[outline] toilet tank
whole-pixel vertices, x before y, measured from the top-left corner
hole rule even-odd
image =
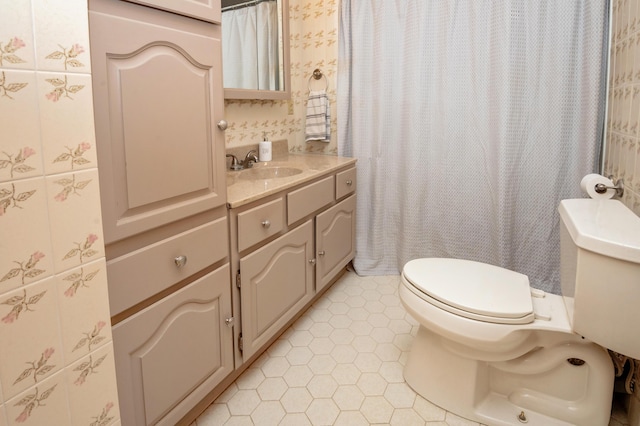
[[[633,358],[640,359],[640,334],[637,329],[640,322],[640,218],[618,200],[570,199],[561,201],[559,208],[561,229],[561,282],[562,294],[573,331],[600,345]]]

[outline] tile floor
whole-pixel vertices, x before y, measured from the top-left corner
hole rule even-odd
[[[257,360],[196,420],[192,426],[247,425],[369,425],[373,424],[447,426],[478,426],[478,424],[445,411],[419,396],[404,382],[402,371],[413,337],[417,329],[417,323],[404,311],[397,294],[399,276],[360,277],[349,271],[337,282]],[[624,414],[618,409],[609,426],[623,426],[627,424]]]

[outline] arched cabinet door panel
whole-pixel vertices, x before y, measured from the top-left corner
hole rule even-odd
[[[310,261],[313,257],[313,226],[310,220],[299,227],[246,256],[240,259],[241,285],[243,357],[246,361],[263,346],[292,318],[313,298],[313,280],[314,266]]]
[[[316,278],[316,291],[322,290],[342,268],[344,268],[355,255],[355,220],[356,196],[353,195],[316,216],[316,253],[317,257]]]
[[[223,134],[215,124],[223,115],[220,30],[219,26],[124,2],[92,0],[90,4],[90,30],[95,119],[105,238],[107,244],[222,205],[226,202]]]
[[[229,267],[227,263],[222,267],[112,327],[118,379],[118,390],[123,424],[141,425],[156,424],[174,425],[198,402],[202,399],[233,370],[233,338],[231,328],[226,325],[226,320],[231,317],[231,299],[229,281]]]

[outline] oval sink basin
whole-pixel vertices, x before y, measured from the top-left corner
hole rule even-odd
[[[245,169],[239,173],[239,178],[249,180],[259,180],[279,178],[288,177],[296,175],[302,173],[301,169],[290,167],[281,167],[277,166],[275,167],[258,167],[250,169]]]

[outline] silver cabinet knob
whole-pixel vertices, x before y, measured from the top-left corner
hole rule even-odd
[[[314,257],[313,259],[309,259],[309,261],[308,261],[311,265],[315,265],[316,264],[316,260]]]
[[[181,268],[185,266],[187,262],[187,257],[183,255],[177,256],[174,260],[175,263],[178,268]]]
[[[219,122],[218,120],[217,127],[221,130],[226,130],[228,126],[228,123],[224,120],[220,120]]]
[[[323,250],[321,251],[319,251],[318,254],[319,256],[323,256],[325,255],[325,251]]]
[[[235,319],[234,317],[230,317],[225,319],[225,324],[230,328],[232,328],[233,327],[235,323]]]
[[[265,220],[261,222],[262,226],[265,228],[269,228],[271,224],[269,220]]]
[[[347,186],[351,186],[353,184],[352,180],[347,180],[346,183]]]

